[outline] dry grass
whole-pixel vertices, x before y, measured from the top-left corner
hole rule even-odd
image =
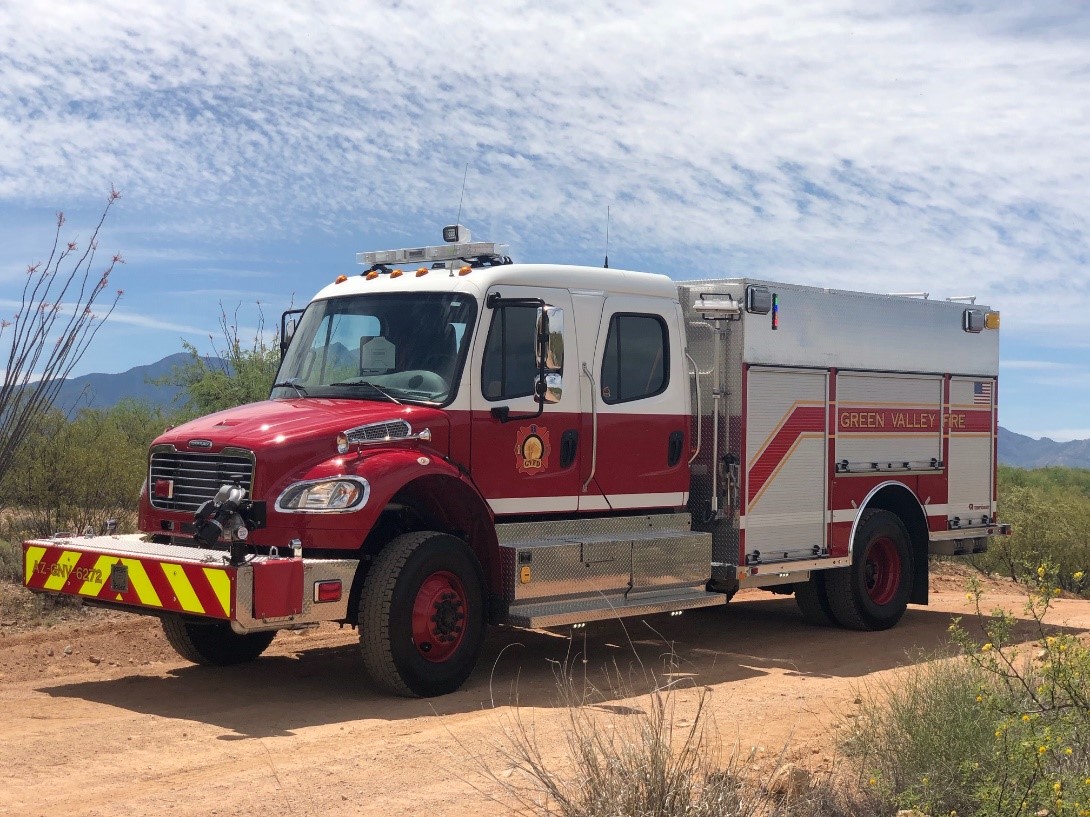
[[[482,763],[484,774],[501,793],[497,799],[522,814],[562,817],[775,817],[862,817],[875,813],[865,794],[857,796],[829,776],[814,778],[793,764],[782,764],[770,775],[755,769],[753,754],[724,746],[711,713],[711,691],[675,674],[676,656],[668,656],[661,676],[641,670],[637,685],[645,691],[633,693],[633,685],[615,666],[606,679],[610,694],[604,695],[581,673],[572,673],[570,664],[557,667],[556,678],[562,721],[558,739],[554,717],[539,727],[532,710],[516,709],[499,719],[496,763]]]

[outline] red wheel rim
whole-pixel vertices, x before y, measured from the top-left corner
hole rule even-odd
[[[442,662],[449,659],[459,646],[464,638],[468,606],[463,585],[456,575],[448,571],[438,571],[428,576],[417,591],[412,610],[412,640],[420,656],[431,662]]]
[[[864,577],[865,587],[869,597],[877,605],[889,604],[896,594],[901,582],[901,563],[895,543],[889,537],[879,537],[870,544],[866,553],[864,567]]]

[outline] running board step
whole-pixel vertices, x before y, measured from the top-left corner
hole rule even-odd
[[[725,594],[709,592],[702,589],[687,588],[680,591],[629,594],[627,598],[623,595],[590,597],[548,602],[532,602],[513,605],[509,608],[505,623],[515,626],[530,628],[545,628],[610,619],[679,611],[726,604],[728,598]]]

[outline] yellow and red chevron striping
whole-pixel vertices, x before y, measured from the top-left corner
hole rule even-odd
[[[24,547],[24,585],[31,589],[55,592],[121,604],[188,613],[222,619],[231,619],[236,570],[225,566],[216,566],[79,550],[65,546],[48,546],[26,543]],[[117,565],[123,566],[124,581],[112,581],[111,577]]]

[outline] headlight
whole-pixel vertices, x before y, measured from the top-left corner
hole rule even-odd
[[[369,496],[369,485],[366,480],[358,477],[337,477],[327,479],[298,482],[290,486],[280,495],[275,504],[276,511],[300,513],[336,513],[353,511],[365,505]]]

